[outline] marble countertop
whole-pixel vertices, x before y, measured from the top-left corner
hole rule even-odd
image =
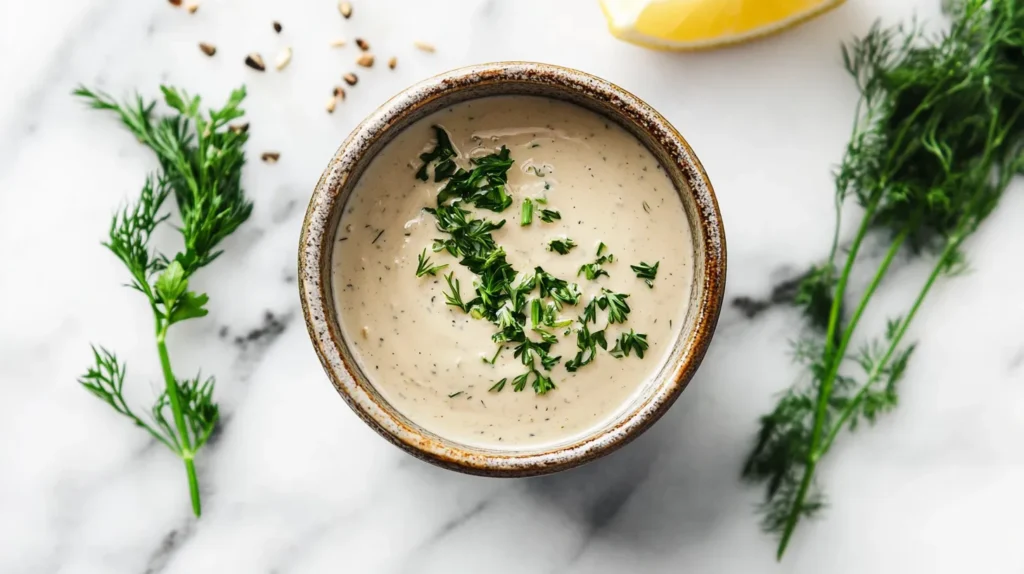
[[[724,311],[711,350],[690,387],[662,421],[628,448],[578,470],[530,480],[494,480],[457,475],[411,459],[376,435],[350,412],[324,376],[302,323],[295,279],[298,230],[312,187],[337,146],[357,122],[389,96],[425,76],[466,64],[505,59],[538,60],[576,67],[607,78],[643,97],[675,123],[696,150],[716,187],[729,239],[728,298],[761,297],[826,255],[833,223],[831,169],[843,153],[856,95],[840,64],[838,41],[864,32],[875,19],[938,18],[938,0],[851,0],[841,9],[779,37],[729,50],[689,55],[653,53],[610,38],[595,1],[445,1],[354,0],[354,18],[342,21],[333,1],[205,0],[193,16],[160,0],[4,2],[0,106],[0,487],[0,573],[86,573],[525,572],[529,573],[696,572],[701,573],[1024,572],[1024,448],[1024,304],[1021,300],[1024,198],[1018,185],[967,247],[972,272],[936,287],[910,333],[919,343],[896,412],[838,442],[820,472],[831,505],[821,520],[802,524],[782,565],[774,563],[774,540],[760,533],[753,510],[762,493],[737,479],[759,417],[796,375],[786,343],[801,321],[793,309],[773,306],[751,318],[732,304]],[[218,104],[232,87],[246,83],[252,132],[244,184],[257,205],[251,219],[229,242],[215,269],[194,279],[212,297],[209,317],[183,325],[169,340],[176,366],[216,374],[223,421],[221,432],[198,459],[206,512],[194,521],[179,460],[76,386],[95,342],[111,347],[129,362],[131,396],[143,402],[160,381],[148,310],[141,298],[122,287],[126,272],[100,245],[113,208],[136,193],[155,160],[108,116],[87,110],[67,94],[79,82],[121,95],[135,89],[152,98],[161,82],[182,86]],[[323,111],[325,99],[357,57],[355,47],[329,48],[329,39],[366,37],[379,58],[332,116]],[[926,273],[926,261],[901,263],[865,318],[875,328],[910,297]],[[246,52],[260,51],[268,61],[286,44],[294,48],[294,60],[285,72],[256,73],[241,64]],[[268,149],[282,152],[276,166],[256,159]],[[413,39],[435,43],[434,55],[414,50]],[[219,48],[212,60],[195,48],[201,40]],[[390,54],[399,58],[396,71],[381,64]]]

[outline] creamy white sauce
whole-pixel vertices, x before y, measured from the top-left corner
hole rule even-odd
[[[445,438],[476,446],[512,448],[561,442],[607,423],[661,367],[684,321],[692,282],[694,248],[679,195],[658,162],[637,139],[603,117],[572,104],[539,97],[505,96],[469,101],[435,113],[402,132],[372,161],[349,198],[339,227],[333,264],[334,290],[343,331],[364,373],[387,401],[416,424]],[[610,348],[623,331],[646,333],[650,347],[642,360],[633,355],[618,360],[599,348],[597,359],[572,374],[563,365],[577,353],[575,333],[565,336],[555,328],[560,340],[551,350],[563,360],[549,373],[558,388],[537,396],[529,385],[522,391],[488,392],[496,380],[521,374],[525,370],[508,345],[493,366],[481,360],[494,355],[493,325],[445,304],[443,274],[454,270],[465,300],[472,299],[474,275],[446,252],[430,253],[433,239],[447,236],[436,229],[434,216],[421,210],[436,205],[437,192],[444,184],[415,179],[420,153],[434,148],[432,125],[444,126],[460,154],[458,163],[469,168],[468,158],[490,154],[507,145],[515,162],[510,170],[508,190],[515,203],[502,213],[473,209],[475,217],[507,222],[494,236],[514,268],[524,273],[539,265],[557,277],[578,283],[584,295],[578,307],[565,307],[561,316],[573,319],[602,287],[628,295],[631,312],[625,325],[611,325],[606,332]],[[548,199],[547,208],[561,212],[561,221],[542,223],[535,212],[532,226],[520,227],[521,203],[525,197]],[[604,241],[616,262],[602,266],[611,274],[590,282],[576,273],[581,265],[594,261],[597,244]],[[435,277],[416,277],[417,257],[426,247],[433,263],[450,265]],[[630,264],[660,262],[653,290],[636,277]],[[565,256],[546,250],[551,238],[571,237],[578,245]],[[607,326],[607,312],[599,312],[595,331]]]

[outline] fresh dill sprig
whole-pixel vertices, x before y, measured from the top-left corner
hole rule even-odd
[[[961,0],[948,3],[952,22],[949,32],[934,37],[916,27],[872,28],[866,36],[843,48],[843,59],[861,94],[852,134],[836,177],[836,227],[828,260],[805,275],[795,298],[814,331],[796,343],[796,357],[808,365],[809,382],[787,390],[772,411],[761,418],[761,427],[742,472],[745,479],[766,485],[763,527],[780,536],[777,556],[781,558],[799,521],[823,509],[824,500],[815,480],[817,465],[844,428],[854,429],[860,419],[870,422],[896,404],[897,390],[915,346],[903,343],[905,333],[938,277],[955,273],[962,265],[961,245],[994,209],[1012,177],[1024,167],[1024,33],[1024,3],[1008,0]],[[906,312],[890,321],[884,334],[856,351],[850,350],[860,319],[898,253],[934,254],[933,268]],[[864,291],[853,299],[852,314],[845,307],[850,277],[869,262],[860,257],[865,238],[874,232],[887,240],[888,246]],[[860,206],[861,220],[850,246],[840,251],[838,237],[842,207],[850,197]]]
[[[637,265],[631,265],[630,267],[636,274],[637,278],[644,279],[649,288],[653,288],[653,283],[658,271],[660,261],[654,263],[653,266],[643,262]]]
[[[427,256],[427,251],[425,248],[418,257],[418,266],[416,272],[416,277],[420,277],[427,275],[435,276],[438,271],[447,267],[447,264],[439,265],[431,265],[429,256]]]
[[[140,95],[123,104],[104,93],[81,87],[72,92],[94,108],[114,112],[137,139],[155,153],[161,166],[158,175],[148,178],[137,200],[113,216],[105,246],[124,263],[132,278],[131,287],[146,296],[154,317],[157,348],[164,377],[164,390],[153,403],[147,420],[130,409],[122,394],[126,367],[108,350],[93,348],[94,366],[78,379],[84,387],[178,455],[185,464],[192,506],[195,516],[201,515],[200,494],[194,464],[195,453],[205,444],[216,427],[220,412],[213,398],[214,378],[179,379],[173,372],[166,343],[168,330],[173,324],[207,315],[208,296],[189,290],[190,276],[220,256],[219,244],[248,219],[253,207],[241,188],[241,170],[245,162],[244,145],[248,138],[246,126],[229,127],[228,123],[244,115],[240,105],[245,96],[244,87],[232,92],[223,108],[200,112],[200,98],[162,85],[163,100],[174,112],[166,117],[155,117],[155,102],[146,102]],[[170,216],[161,212],[165,199],[173,194],[180,213],[183,248],[171,258],[148,245],[154,230]]]

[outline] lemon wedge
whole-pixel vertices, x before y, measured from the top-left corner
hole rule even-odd
[[[665,50],[692,50],[710,48],[739,43],[784,30],[842,4],[844,0],[599,0],[613,35],[620,39],[646,47]]]

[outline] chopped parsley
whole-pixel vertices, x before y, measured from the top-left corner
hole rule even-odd
[[[541,209],[539,216],[542,221],[547,223],[551,223],[556,220],[561,220],[561,214],[557,211],[545,209]]]
[[[660,260],[652,266],[642,262],[638,265],[631,265],[630,267],[635,273],[638,278],[644,279],[649,288],[653,288],[653,282],[656,277]]]
[[[494,365],[507,344],[513,349],[513,357],[523,365],[525,371],[513,377],[501,377],[489,388],[489,392],[500,392],[510,384],[514,392],[520,392],[531,386],[536,394],[543,394],[557,388],[551,373],[563,360],[552,351],[559,340],[558,332],[567,337],[575,331],[578,353],[564,364],[567,371],[573,372],[595,360],[599,348],[619,358],[635,352],[639,358],[647,348],[646,336],[632,331],[622,334],[609,352],[606,329],[596,330],[598,310],[607,312],[608,325],[625,323],[629,312],[628,295],[604,289],[583,308],[576,321],[560,315],[566,306],[577,306],[582,298],[579,286],[537,267],[531,272],[519,272],[509,263],[505,249],[495,241],[493,233],[505,226],[505,219],[495,221],[476,217],[469,207],[501,213],[513,204],[513,199],[507,188],[508,172],[514,162],[507,147],[502,146],[497,152],[471,160],[468,170],[456,164],[457,153],[444,129],[435,125],[436,144],[433,150],[420,155],[424,163],[415,176],[426,182],[432,166],[435,181],[446,181],[437,196],[436,206],[423,209],[435,217],[437,231],[442,235],[433,240],[432,249],[435,253],[445,251],[475,276],[469,297],[464,299],[460,282],[452,271],[443,276],[448,288],[442,291],[447,305],[458,308],[472,317],[490,322],[496,328],[491,337],[497,348],[491,358],[481,357],[482,361]],[[531,225],[535,211],[540,220],[549,223],[562,219],[560,212],[538,207],[547,203],[545,198],[523,198],[520,225]],[[581,267],[578,273],[591,280],[609,273],[601,266],[614,261],[614,255],[604,253],[608,247],[600,243],[595,261]],[[433,265],[425,248],[419,257],[416,276],[435,275],[449,265]],[[548,241],[547,249],[566,256],[578,244],[565,236]],[[658,266],[631,266],[640,278],[653,280]],[[530,166],[536,175],[543,177],[544,173],[536,166]],[[448,397],[460,396],[461,391]]]
[[[436,276],[436,272],[448,266],[447,264],[432,266],[430,263],[430,257],[426,255],[427,251],[425,248],[418,257],[418,265],[416,273],[417,278],[426,275]]]
[[[643,358],[645,353],[649,346],[647,341],[646,334],[637,334],[631,329],[629,333],[622,333],[619,339],[610,353],[614,358],[621,358],[629,355],[631,351],[635,352],[638,358]]]
[[[451,177],[457,168],[454,159],[457,154],[446,131],[440,126],[433,126],[437,143],[432,151],[423,153],[419,157],[424,163],[416,173],[416,177],[424,181],[428,181],[428,167],[431,162],[438,162],[434,169],[435,182],[439,182]]]
[[[522,203],[521,218],[521,226],[526,226],[532,224],[533,214],[533,201],[529,198],[525,198]]]
[[[549,250],[563,255],[568,254],[571,249],[578,245],[569,237],[551,240],[548,245]]]

